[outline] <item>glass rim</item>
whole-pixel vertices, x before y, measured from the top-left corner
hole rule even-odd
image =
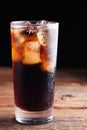
[[[14,28],[18,28],[31,26],[42,27],[42,26],[53,27],[60,24],[58,23],[60,22],[49,20],[15,20],[10,22],[10,27]]]

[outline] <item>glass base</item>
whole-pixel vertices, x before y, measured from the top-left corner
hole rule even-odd
[[[15,107],[15,117],[18,122],[24,124],[42,124],[47,123],[53,120],[53,108],[49,108],[48,110],[42,111],[26,111],[21,109],[17,107]]]

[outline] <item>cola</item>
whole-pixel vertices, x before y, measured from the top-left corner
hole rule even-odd
[[[19,62],[15,62],[14,65],[14,84],[15,100],[16,106],[25,110],[34,111],[38,111],[45,110],[49,108],[53,105],[54,90],[55,78],[55,73],[49,72],[45,72],[41,70],[40,65],[41,64],[31,65],[24,65],[23,63]]]

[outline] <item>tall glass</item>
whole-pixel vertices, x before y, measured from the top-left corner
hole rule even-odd
[[[12,61],[13,77],[14,93],[15,117],[18,122],[25,124],[38,124],[45,123],[49,122],[53,120],[53,112],[54,92],[55,83],[56,63],[57,56],[58,36],[58,32],[59,24],[58,22],[41,20],[37,21],[30,21],[26,20],[28,21],[11,21],[10,25],[11,37],[11,43]]]

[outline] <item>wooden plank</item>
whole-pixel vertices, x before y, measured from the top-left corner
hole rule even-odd
[[[77,83],[72,83],[74,84],[71,83],[66,85],[61,86],[63,85],[57,85],[59,86],[55,88],[55,104],[54,102],[55,107],[62,108],[87,108],[87,86],[83,87],[83,86]]]

